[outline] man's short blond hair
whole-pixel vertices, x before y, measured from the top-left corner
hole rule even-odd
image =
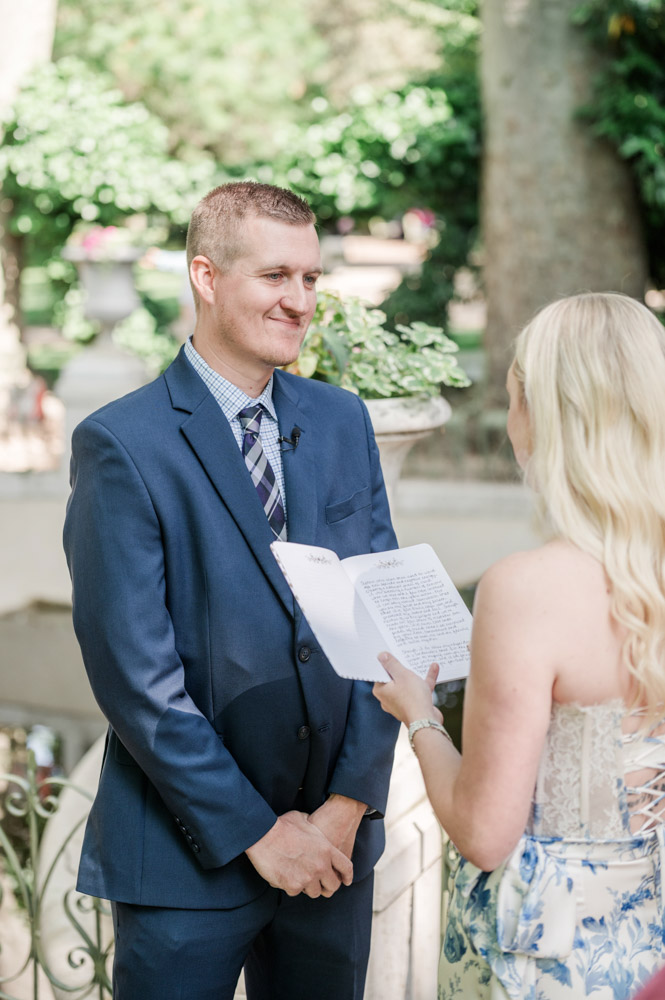
[[[289,190],[253,181],[243,181],[224,184],[210,191],[199,203],[193,211],[188,230],[186,247],[188,272],[192,260],[199,255],[207,257],[222,271],[226,271],[243,251],[242,221],[249,217],[269,218],[297,226],[313,225],[317,219],[306,201]],[[197,309],[199,302],[196,290],[192,288]]]

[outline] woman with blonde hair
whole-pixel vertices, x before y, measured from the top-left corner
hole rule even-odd
[[[540,548],[503,558],[486,572],[477,589],[463,728],[463,756],[452,745],[431,702],[436,669],[423,681],[385,653],[379,657],[393,679],[374,688],[381,705],[407,725],[434,810],[458,850],[440,970],[439,1000],[580,1000],[628,1000],[665,962],[665,403],[665,329],[643,305],[618,294],[583,294],[559,301],[543,309],[519,336],[507,381],[509,395],[508,432],[517,459],[537,497],[550,540]]]

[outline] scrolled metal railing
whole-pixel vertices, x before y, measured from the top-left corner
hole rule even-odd
[[[21,910],[25,925],[25,954],[6,956],[0,939],[0,961],[14,963],[8,973],[4,967],[0,973],[0,1000],[25,1000],[27,979],[32,1000],[45,1000],[44,981],[48,982],[57,1000],[67,997],[78,1000],[93,996],[106,1000],[113,995],[108,971],[113,944],[112,935],[103,932],[110,913],[104,901],[78,893],[71,885],[58,899],[53,874],[63,870],[66,855],[82,826],[92,797],[89,792],[64,778],[52,776],[39,780],[33,753],[28,753],[25,775],[0,774],[0,804],[3,820],[13,818],[25,841],[23,850],[17,849],[16,841],[0,823],[0,859],[5,876],[0,885],[0,903],[5,903],[7,894],[13,891],[17,904],[15,918]],[[60,842],[44,847],[44,830],[62,808],[62,803],[73,796],[82,796],[86,803],[85,811],[70,828],[65,830]],[[72,980],[62,973],[61,966],[76,973]],[[21,981],[21,996],[11,992]],[[14,886],[7,886],[7,875]],[[58,944],[64,950],[58,955]]]

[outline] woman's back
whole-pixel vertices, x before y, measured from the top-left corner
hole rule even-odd
[[[551,652],[561,661],[553,688],[553,701],[549,727],[539,766],[528,832],[543,836],[602,838],[624,837],[651,829],[665,817],[665,725],[658,719],[645,729],[644,709],[630,707],[634,686],[633,678],[625,664],[623,649],[625,631],[612,618],[611,592],[603,567],[591,556],[563,541],[544,546],[540,566],[554,585],[558,578],[565,593],[561,600],[560,635]]]
[[[551,708],[534,781],[532,805],[524,836],[510,856],[491,873],[458,857],[440,971],[440,1000],[473,996],[475,1000],[489,1000],[500,995],[516,1000],[572,1000],[588,995],[596,1000],[627,1000],[665,961],[663,934],[665,911],[660,889],[665,853],[662,821],[665,817],[665,725],[660,721],[645,729],[642,709],[631,710],[632,677],[623,661],[623,630],[613,622],[610,591],[602,567],[595,559],[565,542],[553,542],[536,551],[514,555],[493,568],[490,584],[499,590],[517,576],[522,593],[524,638],[531,655],[529,685],[551,682]],[[485,819],[488,837],[493,829],[492,816]]]

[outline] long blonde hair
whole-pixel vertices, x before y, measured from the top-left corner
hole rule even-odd
[[[529,417],[531,451],[526,473],[554,536],[567,539],[602,562],[610,583],[613,618],[625,628],[624,660],[636,683],[635,703],[646,705],[649,717],[661,713],[665,700],[665,329],[647,308],[627,296],[607,293],[578,295],[555,302],[540,311],[517,339],[513,371],[522,389]]]

